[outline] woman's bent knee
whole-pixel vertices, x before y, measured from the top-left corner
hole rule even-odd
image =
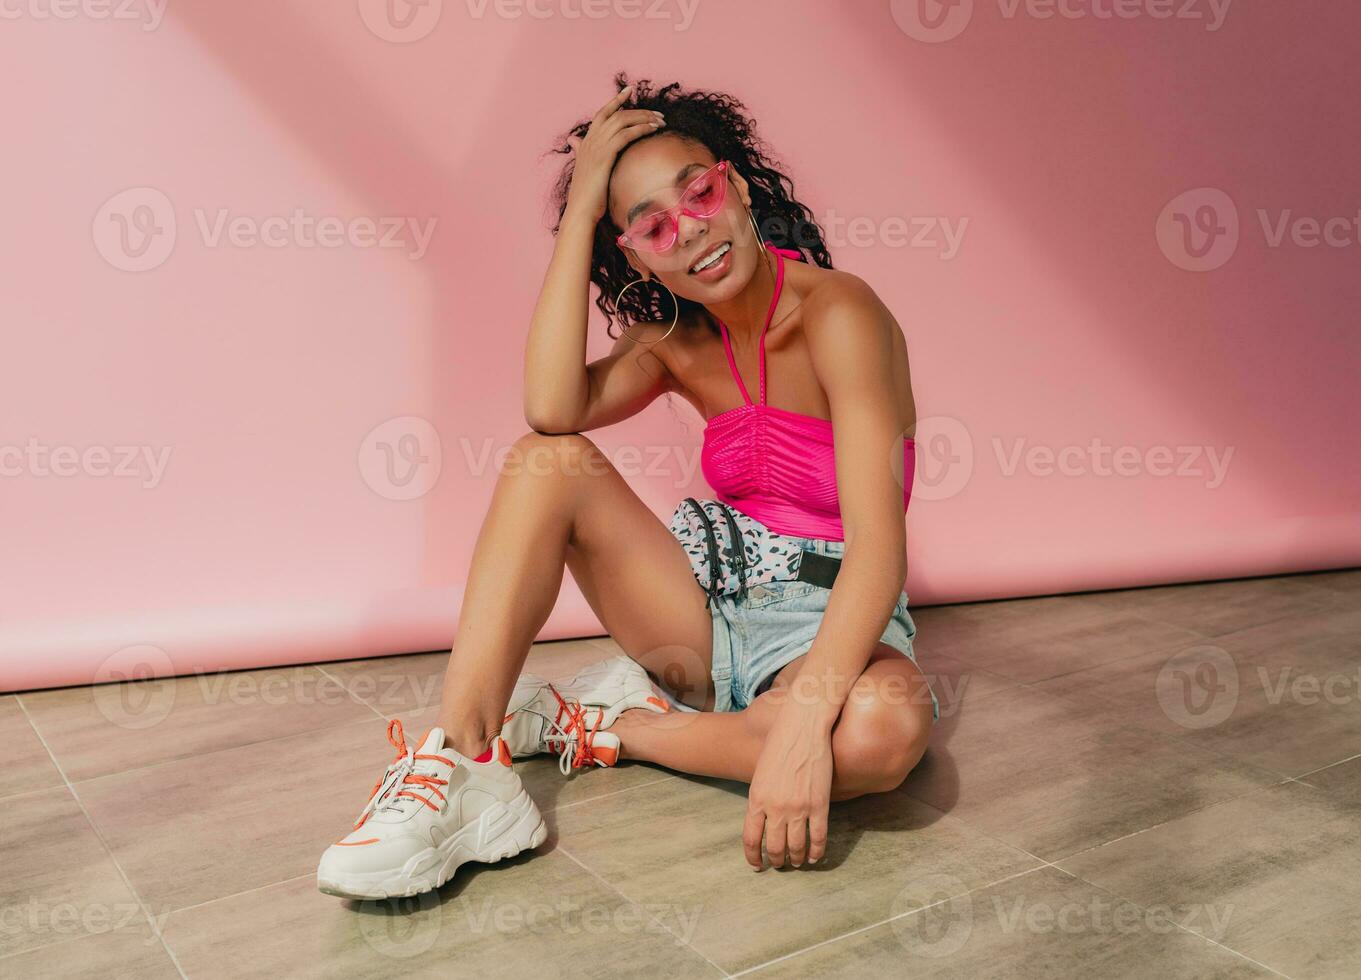
[[[839,774],[846,790],[868,793],[889,791],[900,785],[924,754],[932,725],[929,706],[925,714],[914,704],[900,698],[873,697],[849,700],[844,707],[833,734],[834,771]]]
[[[579,433],[548,434],[530,430],[515,440],[500,465],[500,474],[506,476],[554,476],[599,475],[609,472],[611,465],[607,458],[590,438]]]

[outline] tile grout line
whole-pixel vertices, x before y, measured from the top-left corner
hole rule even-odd
[[[683,946],[691,951],[717,970],[725,979],[735,976],[721,967],[687,941],[680,937],[648,910],[630,898],[618,888],[566,849],[560,839],[555,842],[554,851],[560,851],[569,859],[606,887],[610,891],[616,894],[632,907],[639,909]]]
[[[944,817],[956,820],[966,828],[1004,847],[1017,851],[1038,862],[1038,865],[991,881],[981,883],[961,894],[966,895],[1048,867],[1054,867],[1061,872],[1068,874],[1051,862],[1015,844],[1001,839],[984,829],[915,797],[907,796],[913,801],[936,810]],[[756,971],[773,964],[802,954],[816,948],[882,925],[942,903],[937,903],[908,911],[828,939],[799,950],[795,950],[767,962],[750,967],[735,976]],[[950,901],[961,896],[949,896],[941,902]]]
[[[1098,850],[1105,847],[1154,829],[1164,826],[1191,815],[1220,805],[1238,801],[1252,795],[1292,782],[1300,782],[1292,777],[1282,777],[1278,782],[1253,789],[1233,797],[1213,802],[1186,812],[1170,819],[1146,828],[1143,828],[1102,843],[1094,845],[1061,857],[1054,861],[1050,861],[1040,857],[1019,846],[996,837],[986,830],[973,824],[964,818],[950,815],[974,831],[997,842],[1026,854],[1036,860],[1041,862],[1041,866],[1004,878],[992,883],[978,886],[984,888],[1005,881],[1020,874],[1028,874],[1035,871],[1039,871],[1046,867],[1052,867],[1058,872],[1102,890],[1145,911],[1149,911],[1145,906],[1113,891],[1110,889],[1062,867],[1057,862],[1066,861],[1076,856]],[[1206,936],[1184,927],[1174,922],[1179,929],[1222,948],[1234,955],[1260,966],[1277,976],[1287,977],[1289,976],[1255,960],[1243,953]],[[1313,789],[1318,789],[1311,784],[1299,783]],[[963,894],[969,894],[979,889],[975,888]],[[889,918],[886,922],[893,921],[893,918],[900,918],[901,916]],[[1359,754],[1350,758],[1361,758],[1361,754]],[[759,966],[751,968],[753,970],[762,968]],[[825,945],[823,942],[815,945]],[[798,955],[797,952],[788,955]],[[771,963],[779,961],[772,959]],[[845,935],[852,935],[855,933],[849,933]],[[902,914],[913,914],[910,912]],[[808,949],[817,948],[813,946]],[[1349,760],[1339,760],[1344,762]],[[1332,763],[1335,765],[1340,763]],[[926,802],[918,800],[918,802]],[[910,797],[915,800],[915,797]]]
[[[941,651],[940,655],[953,659],[975,671],[982,671],[1012,682],[1013,687],[1023,687],[1034,690],[1038,693],[1058,697],[1063,697],[1038,689],[1038,685],[1063,678],[1117,664],[1127,660],[1171,651],[1182,645],[1169,643],[1165,646],[1157,645],[1151,649],[1145,649],[1113,658],[1029,680],[1023,680],[1002,672],[998,664],[987,665],[969,660],[950,650]],[[1196,634],[1199,639],[1209,642],[1212,638],[1183,626],[1165,621],[1132,614],[1154,625],[1184,630]],[[1118,700],[1106,698],[1098,694],[1093,694],[1094,698],[1108,704],[1120,704]],[[988,697],[1012,688],[1005,688],[982,696]]]
[[[141,910],[150,928],[181,978],[187,979],[187,975],[175,955],[166,942],[151,912],[114,854],[106,839],[55,756],[51,748],[38,729],[21,698],[16,695],[16,701],[35,735],[39,740],[93,833]]]
[[[0,954],[0,967],[7,961],[33,953],[37,953],[88,940],[97,935],[112,934],[128,927],[124,926],[107,930],[103,933],[96,933],[92,932],[74,936],[65,937],[46,944],[28,949],[20,949],[12,952]],[[156,938],[153,933],[152,938]],[[55,789],[60,787],[51,787]]]
[[[1295,777],[1291,777],[1292,781],[1296,781],[1314,788],[1319,788],[1310,783],[1305,783],[1303,779],[1316,773],[1357,759],[1361,759],[1361,753],[1356,754],[1316,768],[1300,774]]]
[[[372,724],[374,719],[363,718],[317,729],[295,732],[207,751],[151,763],[101,775],[75,780],[77,784],[92,782],[97,780],[114,778],[128,774],[144,772],[148,770],[184,762],[188,760],[206,758],[216,754],[259,746],[291,738],[325,733],[363,724]]]
[[[749,967],[730,976],[735,978],[749,974],[781,962],[795,958],[813,950],[879,927],[937,906],[969,896],[976,892],[1043,869],[1039,866],[1018,872],[990,882],[982,883],[956,895],[948,896],[938,901],[912,909],[860,927],[777,957],[763,963]]]
[[[677,778],[673,775],[665,775],[656,779],[595,796],[551,808],[547,813],[554,813],[591,803],[595,803],[601,800],[622,794],[632,792],[639,789]]]
[[[263,890],[280,885],[289,885],[290,882],[301,881],[305,878],[313,878],[317,873],[313,871],[309,871],[302,874],[296,875],[292,878],[283,878],[282,881],[270,882],[247,889],[242,889],[241,892],[233,892],[219,896],[215,896],[205,901],[197,902],[192,905],[185,905],[185,907],[174,909],[170,913],[170,915],[180,915],[181,912],[188,912],[194,909],[206,907],[206,905],[213,905],[217,902],[227,901],[257,892],[263,892]],[[657,783],[663,783],[668,780],[675,779],[675,776],[664,776],[659,779],[653,780],[648,783],[643,783],[634,787],[628,787],[624,789],[617,789],[601,796],[592,796],[592,799],[579,800],[575,803],[567,803],[560,807],[556,807],[545,813],[558,813],[559,810],[565,810],[586,803],[594,803],[598,800],[632,791]],[[630,905],[637,903],[630,901]],[[673,931],[671,935],[675,935]]]
[[[1063,856],[1051,863],[1057,865],[1057,861],[1066,861],[1078,856],[1118,843],[1122,841],[1168,825],[1182,819],[1219,806],[1239,801],[1254,795],[1296,781],[1288,777],[1281,777],[1277,782],[1253,788],[1242,793],[1196,807],[1173,816],[1168,819],[1103,842],[1086,847]]]
[[[187,912],[191,909],[202,908],[206,905],[211,905],[215,902],[226,901],[230,898],[239,898],[253,892],[261,892],[277,885],[286,885],[291,882],[299,881],[303,878],[313,878],[316,872],[309,871],[291,878],[283,878],[282,881],[270,882],[265,885],[257,885],[248,889],[212,897],[207,900],[172,910],[170,915],[178,915],[182,912]],[[579,800],[575,803],[566,803],[551,810],[544,811],[544,813],[556,813],[560,810],[567,810],[571,807],[582,806],[586,803],[594,803],[598,800],[605,799],[609,796],[616,796],[658,783],[675,778],[674,776],[664,776],[658,779],[623,789],[616,789],[601,796],[594,796],[590,799]]]
[[[1280,781],[1298,781],[1296,777],[1269,767],[1259,762],[1239,758],[1220,749],[1199,744],[1190,737],[1190,730],[1183,732],[1167,732],[1152,727],[1146,728],[1135,721],[1120,721],[1120,727],[1130,728],[1153,737],[1170,740],[1189,749],[1209,754],[1223,760],[1255,769],[1275,777]],[[1077,671],[1027,682],[1017,682],[1016,686],[1029,689],[1039,695],[1057,698],[1074,704],[1081,703],[1082,698],[1075,694],[1059,694],[1040,689],[1039,685],[1076,673],[1080,673],[1089,668],[1083,668]],[[1122,702],[1095,692],[1082,692],[1101,706],[1121,707]],[[1348,760],[1344,759],[1327,765],[1334,765]],[[1098,669],[1106,664],[1099,664],[1090,669]],[[997,691],[984,697],[1006,692]]]
[[[1013,879],[1036,873],[1050,867],[1064,875],[1105,892],[1146,912],[1150,911],[1147,907],[1105,887],[1064,869],[1035,855],[1029,855],[1042,862],[1041,866],[1031,868],[987,883],[983,883],[957,895],[949,896],[937,902],[904,912],[788,953],[730,975],[734,978],[745,976],[781,962],[796,958],[815,949],[835,943],[861,933],[866,932],[948,902],[956,901]],[[1230,954],[1259,966],[1274,975],[1291,980],[1289,976],[1207,936],[1189,929],[1172,920],[1174,926],[1183,932],[1224,950]]]
[[[997,837],[984,828],[976,825],[964,818],[941,811],[943,815],[953,818],[972,831],[995,842],[1024,854],[1040,863],[1036,866],[1003,877],[993,881],[981,883],[973,888],[968,890],[960,895],[948,897],[941,902],[951,901],[962,896],[969,895],[979,890],[1003,883],[1011,879],[1043,870],[1048,867],[1052,867],[1057,871],[1070,877],[1081,880],[1098,888],[1102,887],[1093,882],[1089,882],[1059,866],[1057,862],[1045,859],[1015,844]],[[937,902],[927,906],[923,906],[919,909],[914,909],[896,916],[891,916],[885,919],[850,931],[798,950],[793,951],[760,964],[748,968],[732,976],[738,977],[764,968],[771,965],[800,955],[811,950],[880,926],[941,903]],[[1138,834],[1173,821],[1197,811],[1193,810],[1151,827],[1142,829],[1123,836],[1061,857],[1056,860],[1066,860],[1078,854],[1097,849]],[[1197,809],[1204,809],[1243,797],[1239,796],[1209,804]],[[909,795],[909,799],[935,809],[930,803]],[[1271,788],[1269,785],[1249,791],[1241,796],[1249,795],[1260,790]],[[1234,950],[1224,947],[1235,955],[1241,956],[1246,959],[1250,959]],[[1285,782],[1293,781],[1286,777],[1279,782],[1271,785],[1281,785]],[[1206,941],[1214,941],[1202,936]],[[1137,905],[1138,903],[1130,902]],[[1191,933],[1198,936],[1199,934]]]
[[[1269,625],[1289,617],[1291,613],[1285,613],[1252,626],[1239,628],[1223,633],[1210,633],[1133,609],[1104,608],[1105,612],[1112,615],[1119,613],[1132,616],[1151,624],[1181,630],[1195,634],[1204,642],[1211,643],[1243,630]],[[954,603],[939,607],[976,605],[988,602],[1023,602],[1029,599],[1068,597],[1079,599],[1085,596],[1091,596],[1130,590],[1126,589],[1109,589],[1090,592],[1045,594],[1041,596],[1028,596],[990,600],[977,600],[971,603]],[[1141,656],[1164,651],[1160,645],[1157,649],[1147,650],[1030,681],[1015,681],[1019,685],[1028,687],[1058,678],[1116,663],[1134,656]],[[1211,584],[1220,581],[1227,582],[1275,579],[1303,573],[1287,573],[1287,576],[1263,576],[1246,579],[1212,580],[1205,582],[1175,583],[1134,588],[1166,588],[1181,585]],[[942,655],[951,657],[974,668],[988,671],[1011,680],[1016,679],[1000,673],[994,668],[967,660],[951,650],[942,650]]]
[[[215,903],[232,899],[258,891],[287,883],[311,876],[314,873],[304,873],[304,874],[285,879],[275,882],[271,882],[238,892],[221,895],[187,906],[171,910],[171,914],[177,914],[192,909],[198,908]],[[618,795],[631,792],[645,787],[677,778],[670,774],[666,774],[643,783],[613,791],[601,795],[555,807],[551,810],[546,812],[555,813],[558,811],[572,808],[588,803],[593,803],[599,800]],[[62,770],[50,748],[37,730],[31,718],[25,713],[25,718],[39,739],[57,771],[58,775],[62,777],[63,784],[72,794],[87,820],[91,824],[93,829],[93,820],[84,806],[76,795],[74,786]],[[174,759],[121,771],[118,773],[109,774],[109,776],[93,777],[93,779],[108,778],[115,776],[139,772],[182,761],[184,759]],[[243,748],[252,745],[257,745],[286,738],[296,737],[296,735],[309,733],[294,733],[289,735],[284,735],[241,746],[234,746],[207,753],[203,753],[203,755],[210,755],[214,752],[219,752],[230,751],[236,748]],[[60,788],[57,784],[37,790],[28,791],[0,799],[14,799],[21,796],[36,792],[44,792],[53,789]],[[143,909],[144,914],[146,914],[146,908],[135,891],[120,867],[118,870],[123,877],[130,890],[138,901],[139,907]],[[370,719],[361,719],[357,721],[348,722],[343,725],[334,727],[341,728],[347,725],[368,724],[372,723]],[[112,859],[112,854],[111,850],[95,828],[96,835],[100,840],[101,844]],[[157,938],[161,940],[163,946],[165,945],[164,940],[158,934]],[[94,780],[83,780],[80,782],[88,782]],[[665,925],[659,922],[658,924],[665,928]],[[669,929],[666,931],[674,936]],[[170,953],[168,946],[166,951]],[[180,974],[184,975],[182,969]],[[16,702],[19,700],[16,695]],[[9,955],[19,955],[17,954],[6,954]],[[379,718],[384,718],[380,714]],[[116,859],[114,864],[117,866]],[[178,969],[178,961],[176,965]],[[174,958],[171,952],[172,959]]]
[[[378,711],[376,707],[369,702],[361,700],[345,683],[327,671],[320,664],[309,664],[316,670],[341,688],[355,702],[369,709],[380,718],[389,722],[390,718]]]
[[[1210,937],[1183,926],[1174,919],[1170,919],[1173,925],[1183,932],[1196,937],[1260,967],[1277,976],[1292,980],[1288,975],[1254,959],[1241,952]],[[1056,868],[1059,872],[1100,890],[1120,900],[1135,906],[1145,913],[1151,912],[1150,908],[1123,895],[1109,888],[1062,868]]]
[[[286,884],[306,878],[315,878],[315,872],[305,872],[305,873],[275,882],[257,886],[234,893],[218,896],[186,906],[172,910],[171,915],[178,914],[205,906],[251,894],[251,893]]]

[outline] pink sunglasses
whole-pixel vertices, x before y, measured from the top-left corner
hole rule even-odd
[[[716,214],[723,205],[726,196],[728,161],[723,160],[702,173],[688,185],[675,205],[638,217],[616,240],[621,247],[664,253],[674,245],[678,236],[678,220],[681,213],[700,218],[709,218]]]

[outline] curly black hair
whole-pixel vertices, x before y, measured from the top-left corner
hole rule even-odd
[[[833,268],[821,230],[810,209],[795,198],[793,181],[777,167],[767,144],[759,137],[744,104],[732,95],[696,89],[686,90],[676,81],[654,90],[650,80],[640,79],[624,108],[658,110],[665,114],[666,125],[654,135],[675,134],[706,146],[717,158],[731,161],[748,182],[753,211],[763,238],[779,247],[797,249],[825,268]],[[621,232],[607,212],[595,227],[590,278],[600,291],[595,303],[607,319],[606,334],[622,313],[631,322],[653,321],[669,322],[674,312],[666,290],[654,282],[641,283],[629,290],[616,310],[614,299],[637,275],[614,241]],[[575,156],[561,170],[550,197],[557,216],[551,230],[555,236],[559,233],[574,170]],[[703,310],[702,304],[677,296],[681,324],[697,318],[717,336],[719,327]],[[588,117],[563,134],[550,152],[572,155],[571,136],[584,137],[591,123]],[[628,85],[627,74],[621,70],[613,77],[616,93]]]

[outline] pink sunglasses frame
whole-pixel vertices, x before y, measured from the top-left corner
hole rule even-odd
[[[657,210],[641,216],[630,223],[630,229],[639,222],[660,214],[668,214],[672,220],[672,235],[664,247],[640,249],[633,244],[627,229],[617,237],[616,241],[619,246],[637,251],[646,251],[660,253],[670,250],[675,244],[678,234],[679,216],[683,213],[696,218],[710,218],[722,207],[726,197],[728,183],[726,176],[729,166],[728,160],[721,160],[691,181],[682,193],[679,201],[673,206]],[[706,213],[684,206],[693,187],[715,171],[725,175],[717,201],[712,210]]]

